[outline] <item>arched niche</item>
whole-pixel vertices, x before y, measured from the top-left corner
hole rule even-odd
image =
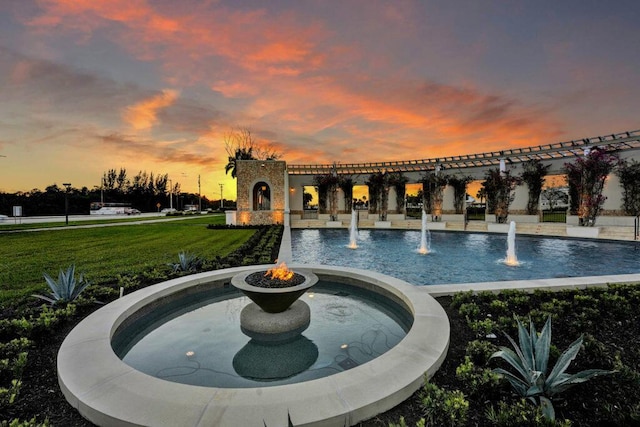
[[[258,211],[271,210],[271,189],[268,183],[263,181],[259,181],[253,186],[252,193],[252,206],[254,211]]]

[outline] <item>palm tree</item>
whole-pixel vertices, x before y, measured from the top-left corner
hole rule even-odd
[[[225,168],[225,173],[228,174],[230,170],[232,178],[236,178],[237,174],[237,160],[254,160],[253,151],[253,147],[246,148],[242,147],[235,150],[235,155],[228,157],[228,162]]]

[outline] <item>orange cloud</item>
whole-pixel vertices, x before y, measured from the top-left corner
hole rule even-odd
[[[174,103],[178,96],[178,91],[168,89],[161,91],[163,92],[153,97],[126,108],[123,114],[123,119],[136,130],[142,130],[151,128],[158,121],[157,114],[160,109],[168,107]]]
[[[159,4],[143,0],[84,1],[51,0],[41,3],[43,14],[31,20],[39,29],[81,31],[89,34],[100,29],[139,59],[162,62],[164,78],[177,86],[203,84],[226,97],[241,99],[245,102],[227,121],[237,120],[262,128],[282,131],[280,138],[287,159],[326,161],[352,154],[358,161],[430,157],[473,152],[508,146],[529,145],[551,141],[559,135],[558,127],[544,110],[498,94],[485,93],[470,86],[461,87],[407,78],[390,58],[370,57],[357,46],[328,43],[331,47],[322,47],[331,33],[319,23],[302,20],[292,13],[274,14],[265,10],[231,9],[217,3],[186,8],[170,3]],[[122,118],[136,130],[149,129],[158,122],[158,111],[171,105],[175,98],[163,91],[163,94],[128,107]],[[354,58],[374,64],[375,68],[385,71],[384,77],[375,78],[368,74],[359,74],[349,65]],[[401,22],[408,16],[393,8],[383,12],[391,22]]]

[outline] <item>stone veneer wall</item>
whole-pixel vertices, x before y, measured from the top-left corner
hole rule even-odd
[[[284,224],[285,198],[285,181],[286,161],[239,160],[236,165],[237,181],[237,209],[236,224],[243,225]],[[270,210],[253,210],[253,189],[256,183],[265,181],[270,186]]]

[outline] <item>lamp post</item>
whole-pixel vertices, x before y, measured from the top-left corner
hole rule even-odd
[[[224,184],[220,183],[218,184],[220,187],[220,210],[224,209],[223,208],[223,188]]]
[[[69,211],[69,207],[68,196],[71,183],[63,183],[63,185],[66,189],[65,196],[65,224],[68,225],[69,221],[68,222]]]

